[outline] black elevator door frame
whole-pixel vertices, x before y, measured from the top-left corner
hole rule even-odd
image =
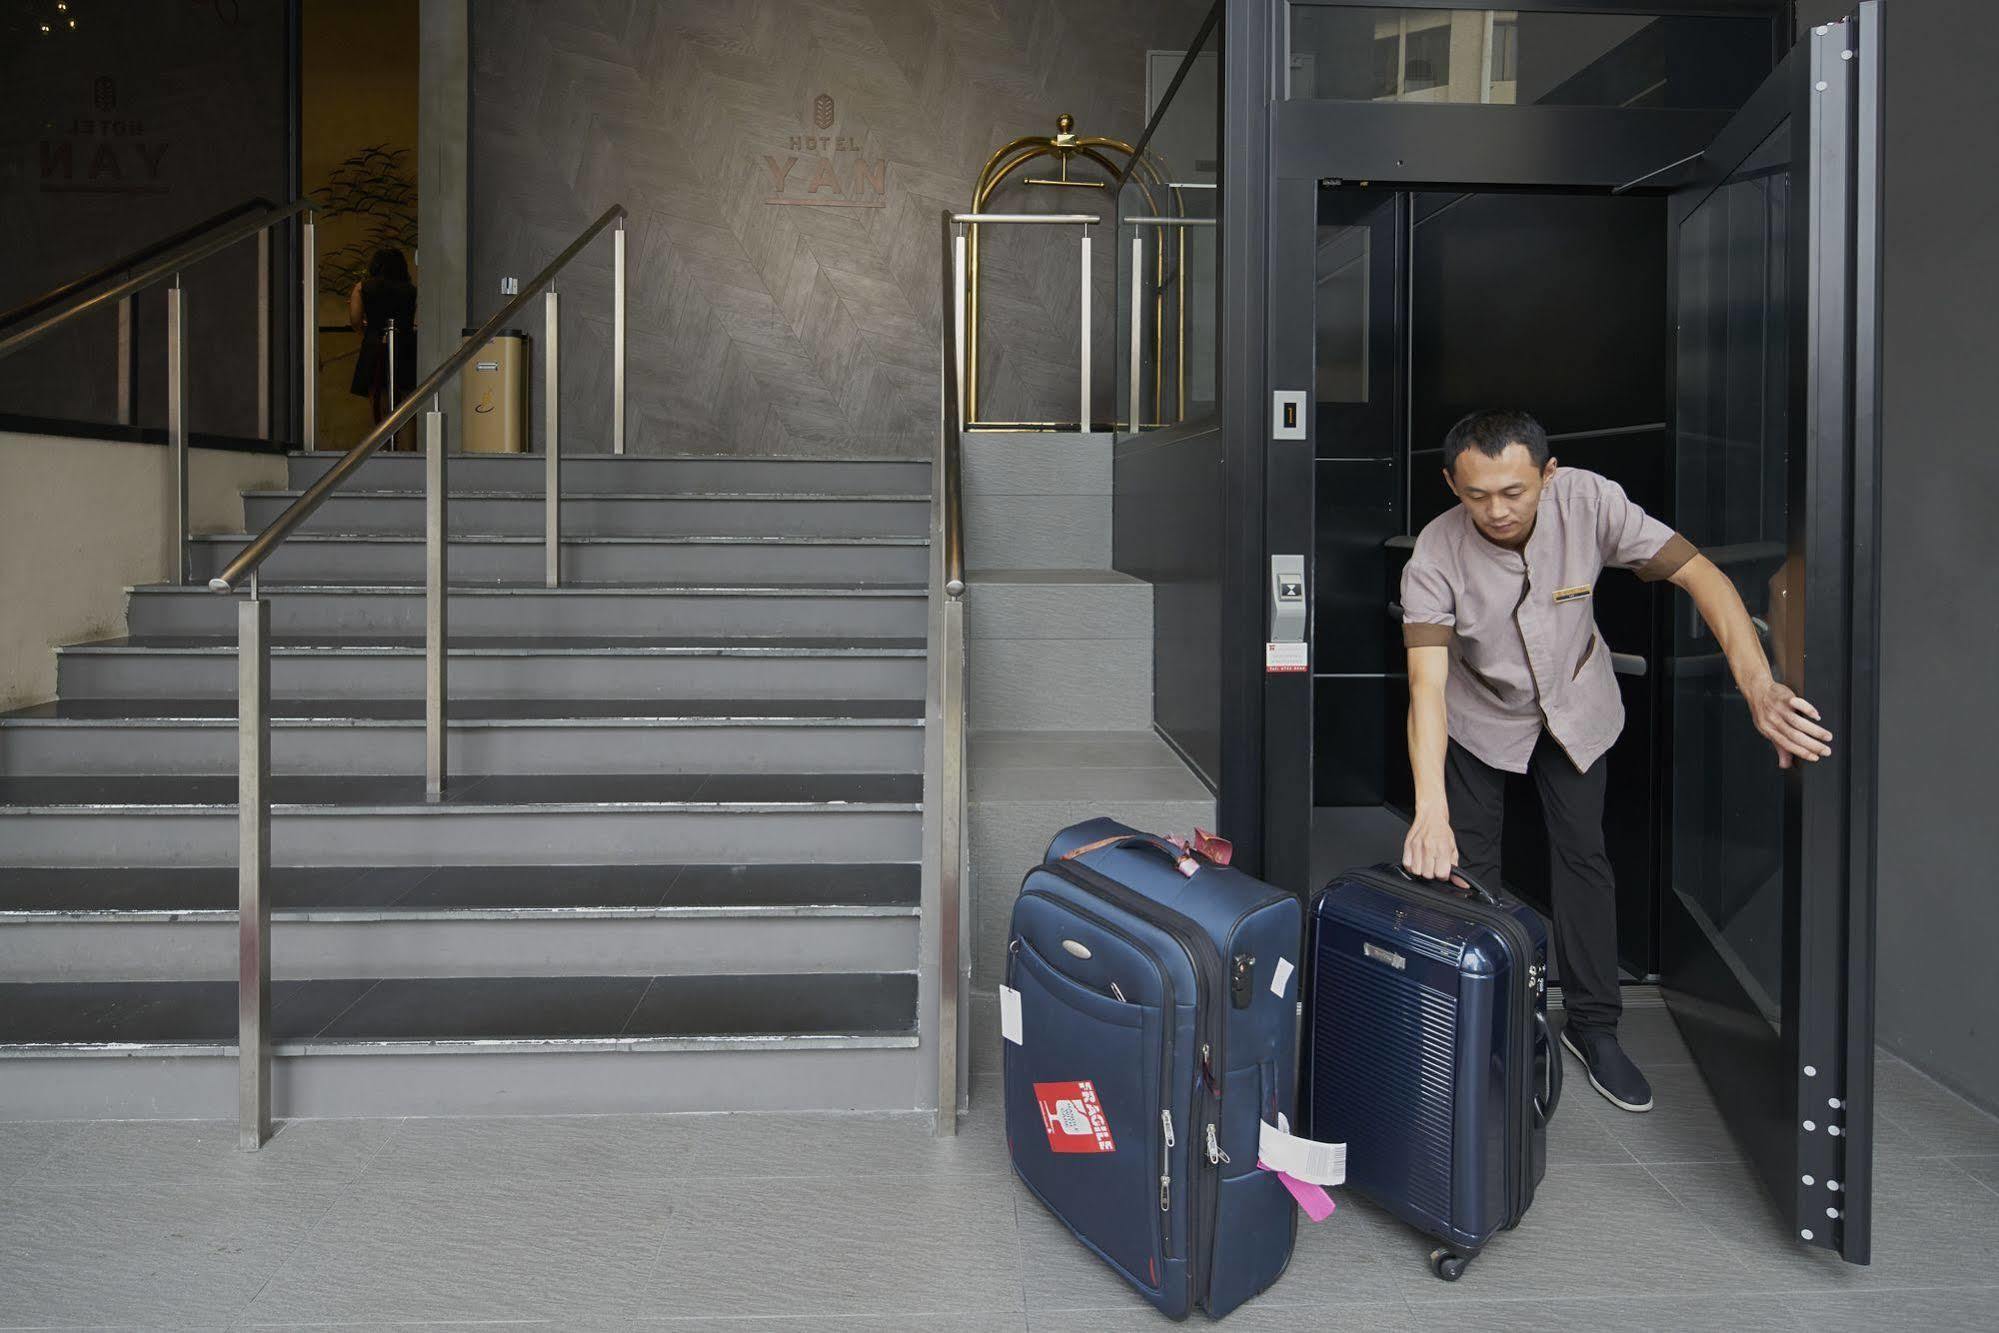
[[[1808,33],[1703,154],[1692,181],[1671,194],[1668,233],[1673,342],[1672,484],[1684,510],[1696,482],[1739,514],[1744,501],[1742,410],[1753,405],[1763,430],[1774,406],[1781,412],[1783,540],[1777,551],[1715,550],[1716,562],[1767,604],[1771,657],[1785,680],[1819,707],[1835,737],[1832,757],[1782,774],[1778,840],[1715,857],[1693,837],[1669,837],[1662,895],[1662,962],[1668,1002],[1725,1117],[1799,1241],[1862,1263],[1870,1258],[1873,1034],[1874,613],[1878,567],[1874,490],[1877,296],[1872,219],[1877,212],[1879,8],[1870,2],[1857,19]],[[1723,361],[1740,356],[1741,273],[1753,264],[1754,233],[1730,226],[1719,253],[1690,250],[1713,232],[1690,226],[1727,189],[1756,185],[1765,209],[1782,216],[1783,262],[1767,270],[1762,310],[1775,310],[1785,342],[1780,401],[1766,393],[1746,406]],[[1702,687],[1716,666],[1690,627],[1669,635],[1674,696],[1667,762],[1678,806],[1713,797],[1703,786],[1729,779],[1728,765],[1705,763],[1679,743],[1726,686]],[[1780,853],[1781,902],[1760,890],[1778,956],[1751,961],[1714,913],[1721,876],[1762,851]],[[1736,738],[1750,723],[1738,701],[1721,721]],[[1771,344],[1765,338],[1755,372],[1768,370]],[[1721,324],[1718,357],[1703,324]],[[1776,762],[1754,733],[1757,762]],[[1720,303],[1699,299],[1726,284]]]
[[[1272,235],[1280,240],[1315,224],[1308,185],[1360,182],[1391,188],[1605,190],[1662,188],[1691,174],[1698,190],[1733,144],[1746,156],[1744,117],[1782,105],[1808,113],[1819,97],[1818,126],[1846,137],[1813,139],[1815,165],[1842,165],[1851,207],[1812,233],[1819,247],[1837,246],[1838,260],[1804,275],[1816,290],[1806,346],[1820,365],[1809,435],[1815,465],[1796,479],[1813,519],[1797,539],[1823,558],[1809,561],[1809,602],[1844,609],[1811,619],[1805,654],[1827,670],[1830,694],[1807,672],[1804,692],[1826,712],[1840,740],[1836,761],[1796,775],[1787,838],[1815,849],[1815,866],[1837,864],[1832,879],[1814,879],[1811,910],[1794,919],[1787,945],[1800,959],[1795,1013],[1810,1015],[1799,1056],[1797,1023],[1763,1044],[1763,1061],[1779,1075],[1777,1114],[1756,1099],[1769,1089],[1746,1082],[1740,1047],[1715,1046],[1706,1022],[1728,1007],[1701,1004],[1684,986],[1669,998],[1707,1079],[1770,1194],[1791,1221],[1794,1237],[1861,1263],[1869,1258],[1872,1116],[1874,687],[1876,346],[1880,15],[1877,0],[1866,0],[1857,21],[1812,33],[1741,112],[1566,107],[1502,107],[1290,101],[1272,107]],[[1312,344],[1310,305],[1282,299],[1288,278],[1271,273],[1271,387],[1310,379],[1287,349]],[[1289,735],[1309,748],[1311,721],[1301,708],[1296,719],[1266,718],[1265,735]],[[1810,1096],[1839,1120],[1803,1112]],[[1272,495],[1267,504],[1297,506],[1302,497]],[[1827,1204],[1828,1179],[1839,1180],[1838,1203]],[[1310,254],[1303,233],[1292,248]]]

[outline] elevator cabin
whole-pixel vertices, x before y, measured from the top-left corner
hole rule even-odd
[[[1398,854],[1412,803],[1398,583],[1418,531],[1455,501],[1441,477],[1443,436],[1462,414],[1484,407],[1522,407],[1544,423],[1559,465],[1597,470],[1699,546],[1737,584],[1779,676],[1822,709],[1838,739],[1833,760],[1784,772],[1755,730],[1717,646],[1684,592],[1606,569],[1592,600],[1628,715],[1609,761],[1606,836],[1618,883],[1620,965],[1627,984],[1658,983],[1736,1136],[1801,1240],[1865,1262],[1871,1115],[1873,360],[1878,11],[1794,37],[1788,4],[1653,5],[1543,3],[1502,10],[1293,3],[1283,62],[1289,77],[1273,140],[1272,387],[1310,367],[1312,878]],[[1509,782],[1503,871],[1509,888],[1546,909],[1547,844],[1531,780]]]

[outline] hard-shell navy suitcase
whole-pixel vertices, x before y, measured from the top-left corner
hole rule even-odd
[[[1289,1261],[1296,1206],[1276,1176],[1258,1169],[1259,1122],[1290,1111],[1295,1093],[1297,957],[1303,926],[1298,899],[1185,846],[1100,818],[1063,830],[1024,880],[1012,915],[1002,1012],[1005,1113],[1011,1160],[1020,1179],[1070,1230],[1164,1313],[1179,1319],[1198,1306],[1217,1318],[1273,1283]]]
[[[1441,1242],[1430,1256],[1436,1276],[1452,1281],[1496,1232],[1517,1225],[1530,1205],[1546,1164],[1546,1125],[1560,1097],[1561,1065],[1545,1016],[1546,928],[1533,909],[1475,886],[1467,893],[1447,883],[1416,880],[1396,866],[1349,870],[1315,897],[1309,921],[1305,1071],[1300,1117],[1308,1137],[1347,1143],[1347,1185]]]

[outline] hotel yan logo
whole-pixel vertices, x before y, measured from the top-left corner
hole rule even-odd
[[[769,188],[766,204],[860,208],[884,208],[887,182],[886,158],[868,156],[863,136],[838,133],[835,98],[822,92],[812,100],[804,132],[790,135],[783,151],[762,155]]]

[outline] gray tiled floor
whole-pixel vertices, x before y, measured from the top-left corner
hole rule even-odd
[[[236,1153],[232,1125],[171,1122],[0,1125],[0,1327],[333,1325],[353,1329],[425,1324],[556,1329],[939,1330],[943,1333],[1094,1333],[1166,1326],[1010,1179],[989,1076],[978,1079],[975,1111],[957,1140],[932,1139],[922,1116],[642,1116],[293,1122],[257,1156]],[[1740,1162],[1663,1010],[1632,1008],[1626,1019],[1633,1048],[1646,1050],[1662,1106],[1647,1118],[1612,1110],[1575,1078],[1551,1132],[1551,1171],[1531,1215],[1450,1286],[1428,1275],[1424,1240],[1353,1197],[1326,1226],[1302,1226],[1292,1266],[1277,1286],[1227,1320],[1239,1331],[1620,1329],[1620,1333],[1999,1328],[1999,1271],[1989,1259],[1999,1228],[1999,1123],[1885,1055],[1878,1080],[1883,1149],[1876,1171],[1876,1263],[1860,1269],[1794,1245]]]

